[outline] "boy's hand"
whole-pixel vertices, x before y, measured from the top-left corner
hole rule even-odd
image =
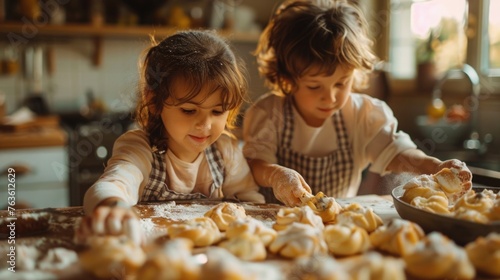
[[[301,199],[306,193],[311,193],[311,189],[300,174],[295,170],[280,166],[274,166],[274,169],[270,175],[268,180],[269,184],[268,185],[272,187],[275,197],[289,207],[299,206],[302,204]]]
[[[131,240],[137,244],[141,244],[144,240],[144,236],[137,216],[134,211],[130,207],[120,203],[104,203],[97,207],[91,215],[83,217],[80,224],[75,233],[75,241],[78,243],[84,243],[87,238],[93,235],[127,235]]]
[[[462,186],[463,190],[469,190],[472,186],[472,174],[464,162],[461,161],[456,159],[452,159],[444,161],[438,166],[439,170],[438,171],[444,168],[448,168],[458,174],[458,178],[460,179]]]

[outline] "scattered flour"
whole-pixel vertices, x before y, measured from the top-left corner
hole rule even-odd
[[[65,268],[78,261],[78,256],[75,251],[66,249],[66,248],[59,247],[55,248],[49,250],[46,255],[42,258],[38,264],[38,268],[44,270],[60,270]]]

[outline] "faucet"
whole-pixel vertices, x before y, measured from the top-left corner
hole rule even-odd
[[[492,141],[492,135],[488,133],[485,135],[483,143],[481,141],[477,131],[478,117],[478,109],[480,89],[480,80],[478,75],[474,68],[468,64],[463,64],[462,68],[454,68],[447,71],[439,80],[434,87],[432,93],[432,100],[441,99],[441,89],[443,85],[448,79],[453,78],[460,77],[464,75],[467,77],[470,82],[472,89],[471,94],[472,100],[471,104],[475,104],[477,106],[470,111],[471,132],[469,138],[464,141],[463,145],[464,149],[477,151],[481,154],[485,153],[487,149],[487,144]]]

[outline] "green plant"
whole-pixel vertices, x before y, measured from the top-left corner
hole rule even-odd
[[[436,32],[435,30],[431,30],[429,36],[425,39],[419,39],[417,42],[417,46],[416,53],[417,63],[420,64],[432,62],[434,62],[435,56],[440,44],[441,44],[441,39],[440,41],[439,36],[436,36]]]
[[[440,22],[436,27],[431,29],[427,38],[421,39],[417,39],[417,44],[416,53],[417,63],[420,64],[424,63],[435,62],[436,54],[441,51],[444,42],[448,40],[453,36],[456,36],[457,31],[459,26],[457,21],[451,18],[442,18]]]

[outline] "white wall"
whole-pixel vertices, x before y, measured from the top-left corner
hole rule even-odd
[[[102,62],[100,66],[94,66],[92,62],[93,43],[92,39],[71,39],[50,43],[54,50],[55,64],[55,71],[50,77],[47,72],[46,61],[44,61],[43,84],[43,93],[53,110],[58,111],[78,110],[78,108],[86,103],[86,92],[91,90],[96,98],[100,98],[111,111],[121,111],[133,108],[137,86],[138,76],[138,62],[142,51],[149,46],[149,39],[143,37],[138,39],[109,39],[103,40],[103,47]],[[0,90],[6,97],[7,112],[10,113],[18,108],[23,99],[28,95],[31,87],[28,80],[23,77],[22,71],[14,75],[0,75]],[[233,42],[233,46],[237,55],[245,61],[249,74],[250,92],[253,99],[264,91],[263,82],[258,75],[255,60],[251,53],[255,47],[255,43],[249,43]],[[41,47],[46,48],[49,44],[44,42]]]

